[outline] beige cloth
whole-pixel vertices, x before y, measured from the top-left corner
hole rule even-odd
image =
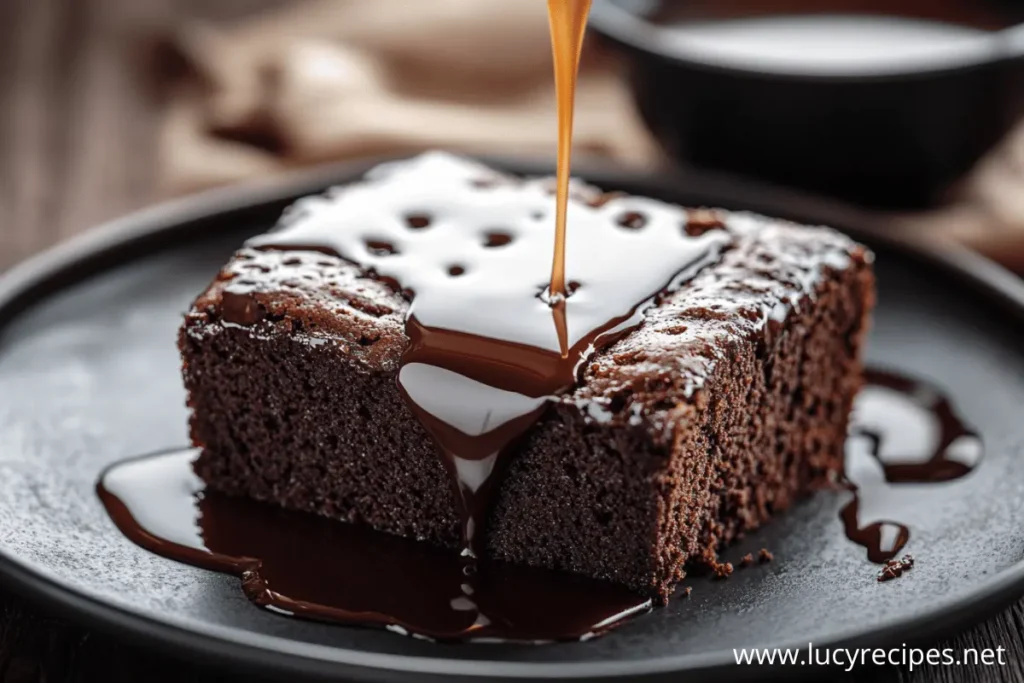
[[[268,175],[297,166],[376,153],[409,153],[431,148],[553,157],[556,134],[552,71],[546,9],[543,0],[298,0],[226,28],[197,23],[179,27],[173,43],[191,66],[192,77],[176,84],[163,130],[160,165],[165,192],[174,194]],[[902,229],[928,240],[951,239],[970,245],[1011,266],[1024,270],[1024,126],[950,194],[950,206],[925,214],[876,217],[881,229]],[[660,157],[640,122],[612,57],[589,38],[578,90],[575,143],[579,156],[600,155],[627,165],[650,166]]]
[[[552,156],[556,138],[555,104],[546,6],[542,0],[499,2],[468,0],[306,0],[252,18],[226,29],[194,24],[181,27],[174,41],[196,74],[176,91],[168,113],[162,145],[162,181],[167,192],[176,193],[260,176],[293,166],[376,153],[408,153],[432,148],[525,155]],[[656,157],[655,147],[634,113],[632,102],[610,56],[588,44],[578,86],[575,144],[579,151],[643,166]]]

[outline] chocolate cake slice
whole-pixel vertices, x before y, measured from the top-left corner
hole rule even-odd
[[[874,299],[870,252],[829,228],[803,226],[749,214],[676,207],[649,199],[610,195],[579,185],[571,204],[568,279],[568,342],[583,348],[566,387],[532,399],[528,422],[508,442],[509,457],[496,466],[477,540],[478,552],[491,558],[558,569],[618,582],[661,601],[667,598],[689,563],[716,564],[717,549],[758,526],[840,472],[849,411],[862,380],[860,356]],[[450,316],[460,325],[495,325],[515,336],[519,309],[505,311],[491,300],[523,284],[538,289],[522,300],[524,315],[551,316],[531,263],[549,264],[552,224],[548,183],[508,177],[469,161],[435,153],[375,170],[365,181],[296,203],[276,230],[239,250],[188,312],[180,336],[193,442],[202,449],[194,469],[212,489],[335,518],[458,550],[464,541],[463,504],[431,421],[421,415],[422,393],[450,391],[444,372],[412,393],[399,377],[423,333],[409,321]],[[619,315],[596,336],[582,335],[579,321],[623,291],[630,292]],[[456,368],[475,346],[450,352],[446,368]],[[485,435],[495,406],[482,405]],[[507,342],[521,351],[530,340]]]

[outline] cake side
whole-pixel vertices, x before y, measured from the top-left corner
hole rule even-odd
[[[722,215],[738,232],[737,244],[721,260],[651,312],[639,331],[594,357],[580,389],[561,403],[556,418],[540,424],[512,464],[492,517],[491,548],[502,559],[559,568],[618,581],[664,601],[689,562],[718,567],[716,551],[742,534],[756,529],[800,497],[833,480],[843,467],[843,447],[852,401],[862,381],[861,353],[875,297],[869,253],[833,232],[748,217]]]

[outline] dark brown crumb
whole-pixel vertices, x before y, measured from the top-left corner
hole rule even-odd
[[[880,571],[877,578],[878,582],[885,582],[900,577],[905,572],[913,568],[914,564],[914,560],[912,556],[908,554],[898,560],[894,559],[889,560]]]
[[[758,560],[761,564],[772,562],[774,559],[774,555],[769,551],[765,548],[760,548],[758,555]]]
[[[692,592],[692,587],[688,586],[683,589],[682,593],[682,597],[686,598],[690,597],[690,596]]]
[[[754,565],[754,558],[751,553],[747,553],[741,560],[739,565],[741,568],[745,568]]]
[[[730,576],[734,571],[734,567],[732,563],[726,562],[724,563],[716,563],[712,568],[716,579],[724,579]]]

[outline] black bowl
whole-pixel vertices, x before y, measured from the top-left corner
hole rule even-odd
[[[675,159],[688,164],[736,172],[876,206],[919,206],[936,202],[942,191],[1003,137],[1024,112],[1024,22],[1024,3],[988,1],[1004,27],[1000,30],[978,30],[928,47],[925,53],[889,60],[883,55],[864,51],[859,62],[832,63],[800,55],[801,44],[793,42],[793,59],[772,59],[749,49],[744,55],[722,49],[710,35],[685,35],[654,18],[668,6],[680,9],[685,1],[595,0],[590,25],[625,50],[629,81],[642,116],[658,140]]]

